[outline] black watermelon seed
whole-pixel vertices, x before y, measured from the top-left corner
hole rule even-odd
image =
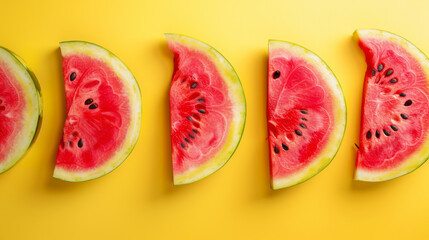
[[[279,153],[280,151],[278,147],[276,146],[274,146],[274,151],[275,153]]]
[[[190,142],[189,139],[185,138],[184,139],[185,141],[189,143]]]
[[[181,143],[181,147],[184,148],[185,148],[185,147],[184,143]]]
[[[191,121],[193,119],[189,116],[185,118],[187,118],[187,119]]]
[[[386,136],[390,136],[391,134],[388,130],[384,129],[383,128],[383,132]]]
[[[295,130],[295,132],[298,136],[302,136],[302,132],[298,130]]]
[[[390,69],[386,72],[385,76],[387,77],[393,74],[393,70],[391,69]]]
[[[401,114],[400,116],[404,119],[408,119],[408,116],[405,114]]]
[[[407,100],[404,104],[404,106],[408,106],[412,105],[412,100]]]
[[[197,134],[199,132],[197,130],[193,129],[192,130],[193,132]]]
[[[190,134],[187,135],[192,139],[196,138],[193,136],[195,135]]]
[[[201,109],[199,109],[198,112],[202,113],[200,114],[205,114],[206,113],[205,110]]]
[[[376,70],[374,68],[372,71],[372,76],[375,76],[376,72]]]
[[[89,108],[90,109],[95,109],[99,106],[95,103],[94,103],[90,105]]]
[[[301,118],[303,121],[307,121],[307,119],[305,118]]]
[[[75,72],[74,72],[72,73],[71,73],[70,77],[70,81],[71,81],[75,80],[76,76],[77,76]]]
[[[380,136],[380,134],[378,130],[376,130],[376,133],[375,135],[378,139]]]
[[[307,111],[303,110],[299,111],[303,114],[307,114]]]
[[[93,101],[93,99],[92,98],[88,98],[85,102],[85,105],[88,105],[92,103]]]
[[[78,147],[81,148],[83,147],[83,143],[82,139],[79,139],[78,143]]]
[[[305,129],[306,127],[304,124],[300,123],[299,125],[303,128]]]
[[[359,149],[360,149],[358,145],[356,143],[354,144],[358,150]]]
[[[192,89],[196,88],[198,84],[195,82],[193,84],[192,82],[191,89]]]
[[[384,66],[384,65],[380,63],[378,66],[378,70],[377,68],[378,72],[381,72],[383,70]]]
[[[401,97],[405,97],[406,95],[406,94],[402,92],[400,95]]]
[[[282,148],[286,151],[290,150],[289,149],[288,146],[284,143],[282,143]]]
[[[398,81],[396,80],[398,79],[394,78],[390,80],[390,83],[396,83]]]
[[[390,126],[392,130],[397,131],[398,129],[398,127],[394,125],[392,125]]]
[[[369,139],[373,136],[372,135],[371,131],[368,131],[366,134],[366,138]]]
[[[279,78],[281,74],[280,71],[275,71],[273,74],[273,79],[275,79]]]
[[[202,98],[199,98],[198,100],[199,102],[203,102],[206,101]]]

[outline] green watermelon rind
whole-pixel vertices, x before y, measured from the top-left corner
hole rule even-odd
[[[242,97],[243,111],[243,115],[242,126],[240,130],[238,130],[239,138],[234,148],[229,156],[215,169],[207,173],[187,181],[178,182],[173,180],[173,184],[176,186],[188,184],[198,181],[204,178],[213,174],[218,171],[229,162],[232,157],[236,151],[242,139],[246,123],[247,117],[247,102],[245,96],[243,87],[240,79],[236,71],[230,62],[218,51],[210,45],[200,40],[183,34],[169,33],[164,34],[167,38],[171,36],[171,37],[178,36],[176,37],[186,38],[192,41],[196,41],[198,45],[199,44],[206,48],[206,50],[215,56],[219,58],[220,57],[231,69],[225,69],[225,71],[233,75],[236,79],[236,83],[238,83],[240,90],[240,94]]]
[[[311,179],[317,175],[330,165],[330,164],[333,160],[337,154],[341,146],[345,133],[347,125],[347,106],[345,96],[343,93],[342,96],[344,104],[344,127],[342,132],[341,135],[342,136],[340,140],[336,150],[333,154],[329,161],[328,161],[323,165],[318,168],[319,169],[312,174],[311,174],[292,184],[288,185],[274,186],[273,179],[271,182],[271,188],[274,190],[282,189],[283,188],[295,186],[305,182]],[[273,39],[269,39],[268,41],[268,45],[269,47],[271,42],[281,42],[285,43],[301,48],[306,51],[315,56],[323,63],[328,71],[331,72],[335,79],[338,83],[339,88],[342,93],[344,92],[340,82],[339,82],[337,77],[330,67],[319,55],[314,52],[303,46],[289,41]]]
[[[9,54],[15,61],[29,78],[33,84],[36,95],[37,93],[38,109],[38,115],[36,127],[32,136],[31,140],[28,145],[22,153],[15,159],[11,161],[4,167],[0,170],[0,174],[1,174],[9,170],[19,162],[24,156],[28,152],[29,148],[33,145],[37,138],[41,128],[43,111],[43,104],[40,87],[39,83],[35,75],[29,68],[23,59],[16,54],[12,51],[4,47],[0,47],[0,48]]]
[[[23,59],[13,52],[9,50],[9,51],[14,57],[18,59],[20,63],[24,66],[31,77],[35,86],[38,95],[39,109],[39,116],[38,120],[37,129],[33,138],[31,142],[30,147],[31,147],[38,137],[39,133],[40,133],[41,127],[43,120],[43,101],[41,89],[39,82],[36,76],[33,71],[29,68]]]
[[[355,41],[359,41],[360,37],[359,37],[357,32],[360,31],[370,31],[377,32],[382,34],[386,33],[392,37],[392,36],[397,40],[402,40],[409,46],[413,47],[418,51],[410,54],[414,56],[420,54],[421,59],[416,59],[419,60],[426,60],[427,62],[427,68],[424,70],[429,80],[429,57],[418,47],[406,38],[391,32],[379,29],[371,28],[373,29],[356,29],[353,34],[353,39],[354,37]],[[405,171],[401,173],[391,176],[391,177],[372,179],[366,178],[368,179],[360,179],[357,175],[357,169],[356,169],[354,174],[354,178],[356,181],[373,182],[382,182],[398,178],[399,177],[410,174],[418,169],[425,163],[429,160],[429,154],[427,154],[422,160],[419,164],[415,165],[412,169],[408,169]],[[405,49],[408,50],[410,49]]]
[[[139,137],[140,137],[141,125],[142,104],[141,103],[141,89],[138,82],[133,74],[125,63],[118,57],[109,50],[97,44],[86,41],[73,40],[71,41],[64,41],[60,42],[60,45],[69,44],[87,44],[95,47],[106,52],[109,56],[117,60],[127,71],[131,75],[137,89],[136,93],[138,93],[138,98],[140,102],[140,107],[138,113],[138,118],[136,123],[137,129],[135,129],[137,135],[135,139],[127,151],[124,152],[121,160],[115,162],[115,164],[101,173],[90,177],[72,177],[66,175],[65,177],[63,173],[59,174],[56,174],[56,168],[54,171],[53,177],[57,179],[62,180],[68,182],[84,182],[96,179],[104,176],[110,173],[114,170],[118,168],[129,156],[134,149],[137,144]],[[104,166],[111,161],[107,161],[105,165],[104,163],[101,167],[105,167]],[[110,66],[110,62],[105,62],[108,63]]]

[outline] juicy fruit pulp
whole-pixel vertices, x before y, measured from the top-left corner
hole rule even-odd
[[[174,184],[184,184],[196,181],[212,173],[224,165],[232,155],[239,143],[244,126],[245,118],[245,99],[239,78],[232,67],[222,55],[208,45],[189,37],[173,34],[166,34],[168,45],[174,54],[174,71],[170,91],[170,107],[171,129],[172,153]]]
[[[368,181],[382,181],[394,178],[409,173],[424,163],[429,156],[428,143],[429,111],[429,104],[428,100],[429,94],[429,61],[423,53],[408,41],[396,35],[381,30],[358,30],[354,33],[359,45],[366,55],[367,69],[365,76],[363,95],[360,143],[360,148],[357,153],[356,172],[355,176],[357,180]]]
[[[132,74],[120,60],[110,52],[103,48],[94,44],[86,42],[62,42],[60,45],[63,58],[63,70],[65,86],[67,118],[64,126],[63,135],[57,155],[54,177],[68,181],[84,181],[102,176],[113,170],[123,162],[130,153],[135,145],[139,134],[141,122],[141,100],[139,87]]]
[[[0,173],[4,172],[12,167],[22,157],[33,141],[37,131],[42,110],[42,104],[38,87],[37,81],[21,59],[7,49],[0,47]]]
[[[346,121],[346,108],[343,93],[337,80],[326,64],[317,56],[308,50],[291,43],[280,41],[270,40],[269,45],[268,90],[267,116],[268,124],[272,188],[276,189],[295,185],[310,178],[319,172],[329,164],[335,155],[340,145],[344,133]]]

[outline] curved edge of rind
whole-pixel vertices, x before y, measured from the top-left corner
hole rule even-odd
[[[29,68],[23,59],[16,54],[12,51],[4,47],[0,47],[0,49],[2,49],[6,52],[13,58],[17,61],[15,62],[18,63],[22,69],[21,70],[26,73],[33,84],[34,88],[35,93],[36,92],[37,96],[38,114],[38,118],[34,133],[31,140],[25,150],[20,155],[20,156],[13,160],[2,169],[0,169],[0,174],[1,174],[9,170],[19,162],[28,151],[28,150],[33,144],[37,138],[41,128],[43,109],[43,104],[40,87],[39,83],[35,75]]]
[[[103,165],[96,169],[105,169],[94,174],[95,171],[86,171],[78,173],[72,172],[56,166],[54,170],[53,177],[57,179],[69,182],[83,182],[99,178],[106,175],[114,170],[120,166],[128,157],[131,153],[135,147],[139,138],[141,129],[141,116],[142,112],[141,95],[141,90],[139,85],[135,77],[130,70],[117,56],[107,49],[99,45],[90,42],[84,41],[64,41],[59,43],[60,45],[62,54],[68,54],[63,52],[64,48],[68,44],[75,44],[88,45],[94,47],[100,51],[105,53],[113,60],[117,62],[113,63],[102,58],[101,59],[108,64],[113,67],[122,67],[123,74],[129,74],[127,80],[130,84],[130,90],[134,83],[136,88],[134,93],[137,94],[134,100],[136,100],[139,108],[136,108],[136,122],[133,126],[137,126],[128,132],[135,132],[136,134],[133,140],[129,144],[128,151],[124,151],[122,155],[117,157],[119,159],[113,159],[116,157],[113,157]],[[117,70],[113,69],[113,71],[117,74]],[[114,66],[115,63],[118,66]]]
[[[342,101],[344,108],[344,126],[336,150],[328,160],[318,168],[298,181],[293,182],[281,183],[288,177],[275,180],[271,178],[271,188],[274,190],[283,189],[281,188],[291,187],[305,182],[314,177],[324,170],[333,160],[337,154],[343,141],[347,124],[347,108],[346,101],[341,84],[335,74],[326,62],[318,55],[312,51],[298,44],[292,42],[280,40],[272,39],[268,39],[269,45],[270,47],[272,43],[279,43],[301,48],[303,50],[308,54],[311,54],[317,58],[327,70],[331,73],[338,84],[339,90],[342,94]]]
[[[428,82],[429,84],[429,59],[425,53],[410,41],[403,37],[398,35],[391,32],[378,29],[356,29],[353,34],[353,38],[357,43],[363,38],[364,33],[377,34],[387,39],[393,40],[402,46],[405,44],[407,52],[408,52],[415,57],[421,63],[422,67],[426,74]],[[426,155],[420,158],[421,160],[416,163],[409,166],[402,166],[398,168],[405,168],[402,170],[397,171],[393,174],[391,173],[395,171],[377,171],[373,172],[362,169],[355,168],[354,180],[358,181],[369,182],[381,182],[391,180],[408,174],[415,171],[423,165],[429,158],[429,150]],[[425,149],[429,143],[429,133],[427,133],[425,143],[423,143],[421,148],[419,152]],[[418,155],[418,152],[413,154],[410,159],[412,159],[414,155]]]
[[[30,147],[31,147],[38,137],[39,133],[40,133],[41,127],[43,120],[43,101],[41,89],[39,82],[35,74],[34,73],[28,66],[23,59],[13,52],[7,49],[5,50],[7,50],[22,64],[29,74],[32,79],[36,89],[36,91],[38,95],[39,115],[36,131],[31,142]]]
[[[232,157],[236,151],[241,141],[245,126],[246,122],[247,108],[247,104],[242,84],[238,75],[232,65],[223,55],[210,45],[191,37],[182,34],[164,33],[167,41],[171,40],[184,39],[198,45],[205,50],[205,53],[209,53],[212,55],[211,59],[215,59],[219,61],[224,68],[222,70],[230,74],[232,74],[235,79],[230,80],[235,80],[232,84],[236,84],[239,90],[240,95],[238,100],[242,100],[243,107],[242,112],[242,118],[240,122],[241,127],[236,133],[240,135],[232,150],[230,155],[214,168],[200,174],[198,174],[192,178],[186,178],[187,175],[192,174],[191,172],[196,171],[193,169],[178,176],[173,176],[173,185],[183,185],[195,182],[204,178],[216,172],[224,166]],[[238,96],[232,95],[236,98]],[[210,162],[211,160],[206,161]],[[198,171],[198,168],[195,169]]]

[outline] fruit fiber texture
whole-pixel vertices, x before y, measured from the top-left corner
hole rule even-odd
[[[42,110],[42,102],[37,80],[34,75],[27,67],[22,59],[7,49],[0,47],[0,173],[5,172],[17,163],[22,157],[35,139],[41,122]]]
[[[364,83],[362,106],[360,145],[357,155],[355,178],[362,181],[383,181],[398,177],[413,171],[424,163],[429,156],[428,140],[429,116],[429,60],[420,50],[404,38],[388,32],[377,30],[363,30],[355,31],[354,36],[365,54],[367,65]]]
[[[216,50],[206,44],[192,38],[175,34],[166,34],[169,47],[174,54],[174,69],[170,91],[171,138],[174,184],[179,185],[193,182],[208,176],[223,166],[233,154],[239,143],[244,128],[246,112],[246,107],[244,93],[239,78],[230,63]]]
[[[104,175],[112,171],[122,163],[131,152],[138,138],[141,125],[141,99],[139,87],[134,77],[128,69],[117,57],[107,50],[97,45],[86,42],[60,42],[63,59],[63,69],[65,88],[67,117],[64,125],[63,134],[57,155],[54,177],[67,181],[83,181],[93,179]]]
[[[342,90],[334,74],[324,62],[316,55],[310,51],[298,45],[282,41],[269,40],[268,90],[267,113],[269,139],[269,149],[271,168],[271,184],[273,189],[277,189],[295,185],[305,181],[317,174],[329,164],[338,150],[344,134],[346,122],[346,106]]]

